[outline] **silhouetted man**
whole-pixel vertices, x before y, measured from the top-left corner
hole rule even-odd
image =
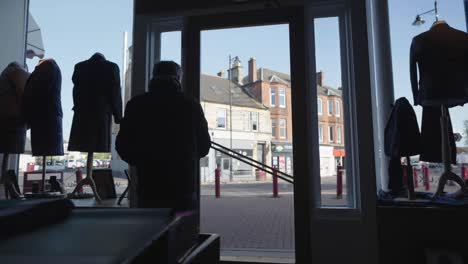
[[[153,71],[153,78],[149,86],[149,92],[132,98],[127,104],[124,115],[116,141],[116,148],[123,160],[136,167],[138,179],[137,190],[138,207],[174,208],[178,211],[195,209],[197,199],[195,191],[196,181],[195,177],[197,161],[208,153],[211,143],[206,120],[200,104],[183,96],[180,83],[181,73],[180,66],[173,61],[163,61],[156,64]]]

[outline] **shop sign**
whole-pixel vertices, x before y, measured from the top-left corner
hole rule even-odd
[[[292,144],[288,143],[283,143],[285,144],[279,143],[273,143],[271,144],[272,152],[292,152]]]

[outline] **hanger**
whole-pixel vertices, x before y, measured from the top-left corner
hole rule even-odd
[[[439,20],[438,5],[438,4],[437,0],[435,0],[434,3],[434,10],[433,8],[435,15],[435,21],[432,25],[431,28],[433,28],[435,26],[442,24],[446,24],[448,23],[444,20]]]

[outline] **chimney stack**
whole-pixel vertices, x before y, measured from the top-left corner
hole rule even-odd
[[[240,85],[242,85],[242,77],[243,79],[242,68],[243,68],[240,60],[238,56],[236,56],[235,58],[234,56],[234,61],[230,70],[229,71],[229,76],[230,80]]]
[[[225,74],[224,71],[221,70],[221,71],[217,73],[217,76],[221,78],[225,78]]]
[[[318,86],[323,86],[324,84],[324,75],[323,71],[318,71],[316,75],[317,83]]]
[[[257,81],[257,68],[256,61],[255,57],[250,58],[250,59],[248,63],[248,73],[249,83],[253,83],[253,82]]]

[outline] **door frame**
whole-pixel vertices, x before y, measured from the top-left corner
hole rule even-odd
[[[298,262],[312,259],[312,250],[310,238],[310,230],[312,201],[310,193],[311,187],[311,182],[307,174],[309,155],[307,145],[298,143],[308,140],[306,116],[307,103],[306,96],[306,75],[305,70],[306,62],[305,57],[306,51],[304,31],[304,10],[300,8],[289,7],[280,9],[266,9],[250,11],[245,11],[211,15],[189,16],[184,19],[184,29],[182,35],[182,56],[184,75],[184,86],[188,88],[186,93],[199,101],[200,93],[201,31],[215,29],[223,29],[243,27],[282,24],[289,24],[290,58],[291,73],[291,86],[296,88],[292,90],[293,132],[294,172],[304,172],[304,175],[296,175],[294,187],[294,217],[295,239],[295,255],[297,264]],[[305,87],[300,90],[296,87]]]

